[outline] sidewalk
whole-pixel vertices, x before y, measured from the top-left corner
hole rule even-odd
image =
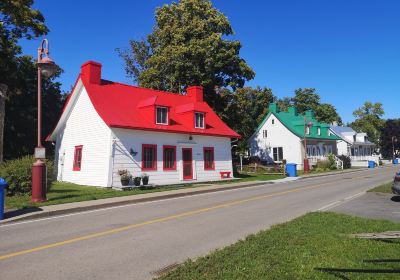
[[[127,196],[109,198],[62,204],[38,207],[36,208],[23,209],[12,211],[5,212],[5,219],[0,221],[0,225],[13,222],[50,217],[53,216],[62,215],[99,209],[143,202],[152,201],[188,196],[205,193],[209,193],[243,188],[261,185],[275,184],[293,181],[300,178],[286,177],[288,178],[279,179],[271,181],[262,181],[242,182],[227,184],[210,184],[197,187],[166,191],[149,193]]]

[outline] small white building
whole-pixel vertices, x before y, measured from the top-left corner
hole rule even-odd
[[[280,112],[276,103],[271,103],[269,107],[269,112],[252,136],[249,139],[250,155],[259,157],[263,161],[270,164],[275,163],[281,163],[284,159],[289,163],[296,163],[299,170],[303,168],[303,159],[305,158],[304,139],[306,137],[307,155],[311,165],[315,164],[317,160],[325,159],[328,154],[337,154],[336,141],[340,139],[330,131],[328,124],[320,123],[314,118],[312,111],[308,111],[303,115],[298,114],[296,107],[289,107],[288,112]],[[311,125],[305,127],[305,123]]]
[[[121,187],[118,171],[126,169],[135,177],[146,173],[150,178],[149,182],[157,185],[178,183],[186,181],[208,181],[221,179],[221,172],[232,177],[231,139],[241,137],[223,122],[203,100],[203,88],[198,86],[188,88],[186,95],[176,94],[132,86],[101,79],[101,64],[89,61],[82,65],[81,72],[71,93],[58,123],[52,133],[47,137],[47,141],[55,142],[55,164],[58,180],[79,184],[106,187]]]
[[[379,163],[379,156],[374,155],[375,148],[375,144],[369,141],[366,133],[358,133],[350,127],[338,126],[331,126],[330,131],[336,135],[340,138],[337,142],[338,155],[345,155],[351,157],[352,165],[357,166],[367,166],[367,161],[372,160]]]

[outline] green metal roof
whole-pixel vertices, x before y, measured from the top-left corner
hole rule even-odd
[[[258,127],[255,133],[259,131],[266,121],[272,113],[278,120],[282,122],[285,127],[297,136],[304,139],[304,119],[305,117],[308,124],[310,121],[314,124],[310,129],[310,134],[305,135],[309,139],[334,140],[340,140],[340,138],[334,134],[329,132],[330,125],[325,123],[320,123],[315,119],[312,111],[306,111],[304,115],[298,114],[296,107],[289,107],[288,112],[280,112],[276,103],[271,103],[269,106],[269,112]],[[318,134],[318,128],[320,128],[320,134]]]

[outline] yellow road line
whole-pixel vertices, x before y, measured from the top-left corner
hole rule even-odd
[[[282,195],[290,193],[298,192],[304,190],[316,188],[329,184],[338,182],[333,182],[323,183],[306,187],[301,187],[291,190],[264,195],[255,196],[245,199],[237,200],[209,207],[181,213],[179,214],[151,220],[140,223],[128,225],[110,230],[100,232],[82,236],[59,242],[49,244],[25,250],[15,252],[0,256],[0,260],[3,260],[22,255],[69,244],[102,236],[109,235],[148,225],[162,222],[185,217],[191,216],[202,213],[208,212],[214,210],[233,206],[249,202]],[[365,176],[351,178],[354,179],[364,178]]]

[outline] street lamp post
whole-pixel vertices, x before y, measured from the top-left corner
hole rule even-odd
[[[38,121],[37,126],[37,146],[34,154],[36,161],[32,167],[32,202],[41,202],[46,200],[46,187],[47,183],[46,176],[46,166],[44,161],[45,157],[45,149],[42,145],[41,140],[41,129],[42,107],[42,101],[41,103],[42,95],[41,89],[42,85],[42,74],[46,77],[50,77],[57,71],[57,67],[55,63],[51,59],[49,56],[49,44],[47,39],[43,39],[38,50],[37,66],[38,92],[38,113],[37,117]]]
[[[310,168],[309,163],[307,151],[307,142],[306,137],[307,133],[307,129],[310,129],[313,125],[313,123],[311,121],[308,123],[307,124],[306,117],[304,117],[304,147],[305,155],[303,163],[304,167],[304,174],[310,173],[309,172]]]
[[[394,148],[395,142],[396,144],[398,140],[396,136],[392,136],[392,151],[393,161],[395,158],[395,146]]]

